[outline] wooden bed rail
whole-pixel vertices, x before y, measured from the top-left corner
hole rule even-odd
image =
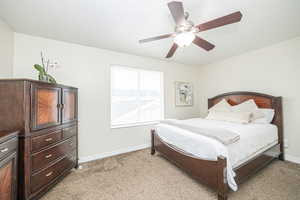
[[[157,134],[155,130],[151,130],[151,153],[153,156],[157,150],[163,156],[185,171],[197,180],[207,185],[217,191],[218,200],[227,200],[228,198],[229,189],[227,177],[227,159],[221,156],[220,155],[216,161],[211,161],[197,158],[163,141]],[[236,175],[235,179],[237,184],[241,183],[276,159],[284,160],[284,144],[283,125],[282,102],[282,98],[260,93],[250,92],[232,92],[219,95],[215,97],[208,99],[208,109],[223,99],[225,99],[232,105],[236,105],[248,100],[253,99],[259,108],[270,108],[275,110],[275,115],[272,123],[278,127],[278,144],[277,144],[234,169]],[[274,149],[278,149],[275,155],[270,154],[269,150],[273,152]]]

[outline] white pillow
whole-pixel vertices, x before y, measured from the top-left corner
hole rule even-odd
[[[262,118],[264,117],[264,113],[260,110],[253,99],[251,99],[242,103],[231,107],[232,111],[237,112],[252,112],[251,121],[253,121],[257,119]]]
[[[246,124],[250,122],[251,117],[252,113],[250,112],[230,112],[224,111],[226,112],[218,111],[210,111],[206,119],[211,120],[225,121],[229,122],[233,122],[237,123]]]
[[[231,110],[231,106],[227,101],[226,99],[222,99],[222,100],[209,109],[209,112],[216,111],[226,112],[230,112]]]
[[[262,118],[257,119],[251,122],[254,122],[252,123],[266,124],[270,124],[273,120],[275,114],[275,110],[273,109],[264,109],[263,108],[259,109],[259,110],[264,113],[264,117]]]

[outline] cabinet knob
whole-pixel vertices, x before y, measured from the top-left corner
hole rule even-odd
[[[54,139],[50,138],[45,139],[46,142],[52,141]]]
[[[48,154],[50,155],[46,155],[45,158],[49,158],[52,157],[52,154]]]
[[[44,176],[48,177],[52,175],[54,173],[52,171],[48,173]]]
[[[5,149],[0,150],[1,153],[3,153],[8,151],[8,148],[3,148]]]
[[[60,109],[64,109],[64,104],[57,104],[57,108]]]

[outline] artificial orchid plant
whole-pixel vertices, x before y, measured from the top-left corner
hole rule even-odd
[[[48,73],[49,68],[54,68],[58,66],[58,64],[59,63],[50,61],[50,59],[46,59],[42,51],[41,53],[41,57],[42,65],[38,64],[35,64],[34,67],[39,73],[38,78],[41,81],[52,83],[56,83],[56,81],[54,77],[49,74]]]

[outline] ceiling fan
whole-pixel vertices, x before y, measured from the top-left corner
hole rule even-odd
[[[172,1],[167,4],[176,24],[174,33],[166,34],[158,36],[145,39],[139,40],[139,43],[144,43],[167,38],[174,37],[174,43],[165,58],[169,58],[173,56],[178,47],[183,47],[188,46],[192,43],[208,51],[212,50],[216,46],[196,35],[197,33],[229,24],[235,23],[240,21],[242,17],[241,11],[236,12],[198,25],[194,25],[193,21],[188,20],[189,16],[189,13],[184,11],[182,2]]]

